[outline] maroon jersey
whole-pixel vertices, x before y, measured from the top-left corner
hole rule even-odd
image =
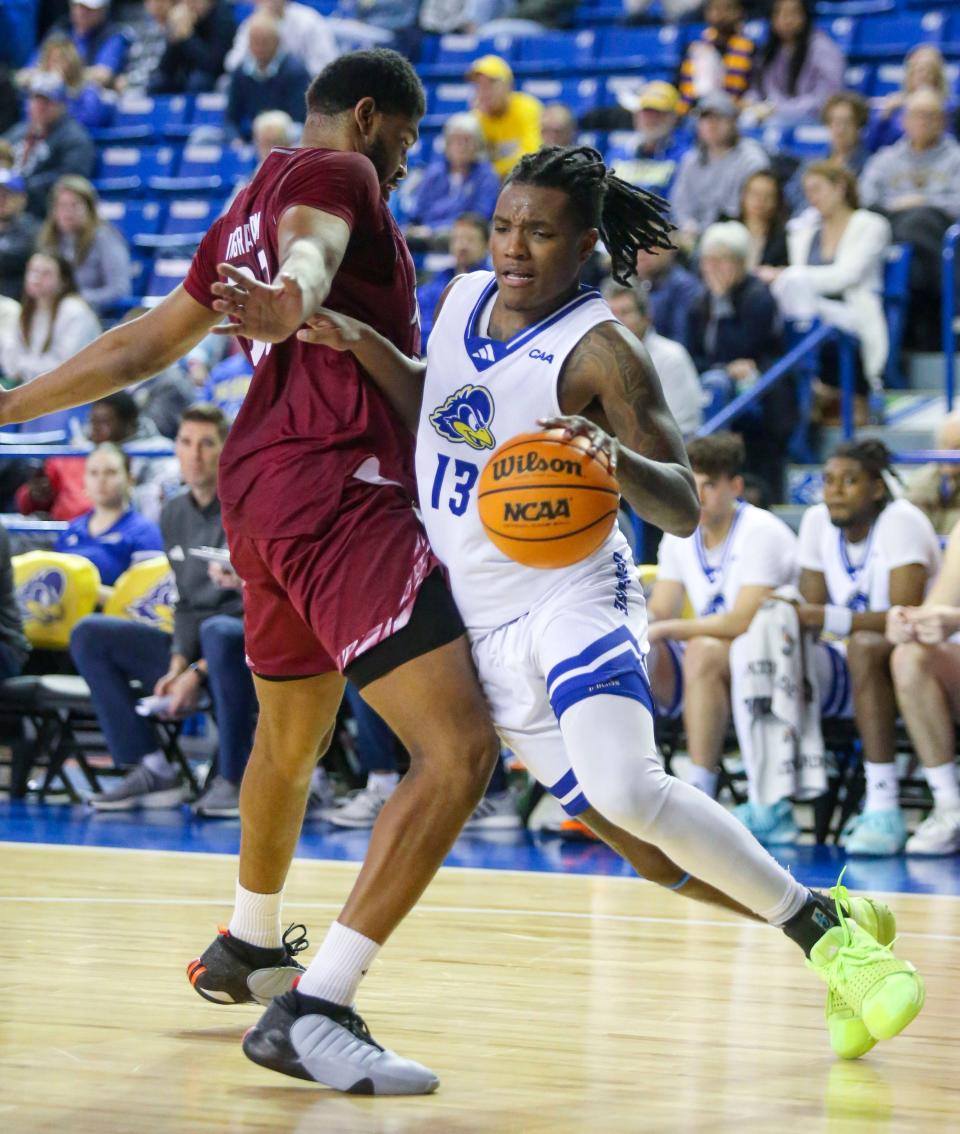
[[[221,456],[219,494],[229,527],[257,539],[324,532],[337,515],[344,484],[363,465],[361,479],[398,482],[414,497],[413,438],[351,354],[291,339],[274,345],[239,339],[254,368],[254,377]],[[286,208],[303,204],[344,219],[352,235],[325,306],[370,324],[409,356],[420,351],[414,267],[402,236],[382,196],[374,165],[363,155],[314,148],[273,151],[227,213],[212,226],[197,251],[183,286],[195,300],[210,307],[218,263],[226,261],[248,269],[258,279],[269,282],[278,274],[277,229]]]

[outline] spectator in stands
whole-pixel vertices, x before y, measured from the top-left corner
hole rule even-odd
[[[24,280],[21,316],[15,332],[0,343],[0,375],[17,384],[27,382],[64,361],[90,342],[100,333],[100,324],[94,312],[79,294],[71,265],[59,255],[50,253],[35,253],[28,262]]]
[[[615,163],[618,177],[666,197],[670,194],[680,159],[689,147],[689,139],[678,129],[680,100],[678,91],[671,84],[661,81],[650,81],[634,98],[632,123],[636,137],[630,146],[619,149],[611,147],[606,159]]]
[[[110,88],[116,76],[123,71],[128,48],[127,38],[121,29],[109,19],[110,0],[71,0],[68,19],[55,24],[49,34],[68,37],[78,51],[84,70],[84,78],[102,88]],[[28,77],[21,71],[21,81],[25,82]]]
[[[925,513],[940,536],[945,536],[952,532],[960,521],[960,461],[948,463],[933,463],[921,467],[908,479],[906,498]],[[935,434],[934,448],[941,451],[955,451],[960,458],[960,410],[947,415],[941,422]]]
[[[234,421],[241,407],[253,377],[253,368],[244,354],[238,351],[214,364],[210,369],[202,388],[202,399],[218,407],[230,423]]]
[[[115,77],[114,86],[119,93],[130,92],[146,93],[151,80],[167,49],[167,16],[178,0],[144,0],[142,18],[134,21],[130,25],[131,36],[124,73]]]
[[[339,54],[335,37],[326,19],[319,12],[306,5],[289,0],[256,0],[256,12],[264,11],[272,15],[279,21],[281,46],[287,54],[301,61],[310,75],[316,75]],[[237,29],[233,44],[226,57],[225,68],[227,72],[234,72],[248,55],[251,16],[242,22]]]
[[[716,795],[718,765],[730,719],[730,650],[732,641],[745,632],[758,608],[777,588],[790,582],[794,576],[796,537],[784,522],[770,513],[742,502],[745,455],[743,441],[733,433],[720,432],[689,442],[688,453],[701,501],[701,519],[696,533],[688,539],[665,535],[659,548],[657,577],[648,605],[650,651],[646,663],[658,714],[669,717],[683,716],[691,765],[687,780],[712,798]],[[681,617],[685,599],[692,605],[694,618]]]
[[[907,837],[897,803],[898,791],[894,759],[896,706],[890,670],[891,645],[883,638],[890,605],[918,605],[939,564],[940,554],[937,538],[925,516],[903,499],[898,499],[888,451],[881,441],[870,439],[842,444],[824,467],[824,502],[807,509],[800,524],[798,627],[823,640],[807,645],[814,655],[808,661],[816,673],[821,715],[855,720],[865,756],[866,796],[864,811],[844,828],[843,845],[850,854],[877,855],[899,853]],[[740,690],[746,662],[756,669],[770,663],[770,656],[739,657],[741,643],[735,643],[733,683],[734,719],[746,766],[756,778],[751,717]],[[768,801],[737,809],[737,816],[762,839],[772,826],[785,827],[777,841],[792,841],[797,833],[788,800]],[[773,649],[782,650],[782,628]],[[772,752],[774,761],[784,753]]]
[[[684,437],[692,435],[702,423],[703,392],[693,360],[683,345],[659,335],[653,327],[649,311],[649,299],[646,291],[639,287],[624,287],[611,280],[603,289],[603,294],[615,317],[639,338],[647,349],[659,377],[668,406]]]
[[[39,226],[37,220],[26,212],[27,199],[25,182],[22,176],[7,169],[0,169],[0,295],[13,299],[20,297],[26,266],[35,244]]]
[[[37,250],[57,253],[71,264],[80,294],[99,315],[128,296],[130,291],[130,255],[125,239],[118,230],[98,216],[98,197],[91,183],[81,176],[69,175],[59,179],[52,189],[50,210],[38,237]]]
[[[305,116],[305,92],[311,77],[299,59],[286,53],[280,46],[279,23],[271,14],[261,11],[251,18],[248,30],[248,53],[229,79],[226,121],[234,133],[247,143],[251,140],[253,119],[264,111],[285,111],[294,121],[302,122]]]
[[[434,35],[440,35],[456,33],[475,34],[482,25],[503,15],[507,8],[507,0],[442,0],[421,0],[418,17],[419,27],[424,31]]]
[[[857,337],[860,345],[857,379],[858,414],[864,423],[867,415],[866,395],[881,388],[889,345],[882,299],[884,265],[891,238],[890,224],[883,216],[859,207],[856,177],[847,168],[827,160],[808,164],[802,181],[810,209],[792,222],[788,234],[789,268],[759,268],[758,275],[770,285],[786,320],[805,322],[817,318]],[[820,349],[818,399],[827,417],[839,412],[839,357],[836,343],[830,342]]]
[[[95,614],[79,622],[71,637],[71,653],[79,673],[86,678],[110,754],[126,773],[119,784],[89,800],[98,811],[179,806],[186,798],[186,788],[160,748],[153,725],[134,711],[141,694],[130,687],[136,679],[146,692],[170,698],[167,714],[174,717],[194,712],[205,688],[212,701],[220,735],[216,778],[196,807],[199,814],[237,814],[239,785],[252,742],[255,694],[243,650],[242,598],[239,589],[223,586],[211,578],[207,562],[188,553],[192,547],[226,547],[216,490],[217,468],[228,425],[213,407],[196,405],[185,413],[177,437],[177,454],[186,490],[165,505],[161,519],[162,540],[177,584],[173,635],[138,622]]]
[[[92,176],[95,160],[94,145],[86,129],[66,113],[67,90],[61,77],[56,73],[38,72],[30,81],[26,121],[13,128],[7,136],[14,150],[15,169],[26,181],[29,211],[41,219],[45,214],[51,188],[58,178],[71,173],[86,177]]]
[[[281,110],[268,110],[257,115],[252,124],[252,136],[257,158],[258,167],[274,148],[291,146],[295,144],[297,136],[297,128],[293,117]]]
[[[542,145],[570,146],[575,144],[577,133],[577,122],[572,110],[563,103],[550,103],[543,108],[541,120]]]
[[[821,118],[829,133],[829,151],[826,159],[843,166],[859,177],[869,156],[863,137],[870,116],[869,105],[864,97],[854,92],[842,91],[829,97],[824,105]],[[804,166],[799,164],[784,187],[783,193],[791,215],[799,213],[808,207],[803,187]]]
[[[758,61],[754,65],[750,88],[745,103],[745,117],[753,123],[768,122],[782,127],[817,119],[827,98],[842,89],[844,80],[845,58],[829,34],[815,28],[813,0],[775,0],[771,13],[769,34]]]
[[[894,242],[910,244],[913,250],[910,274],[911,297],[905,344],[914,349],[939,349],[939,324],[940,262],[943,233],[960,215],[960,144],[947,134],[943,97],[924,87],[907,97],[904,119],[905,137],[875,154],[866,164],[859,187],[863,206],[882,212],[890,219]]]
[[[741,192],[739,219],[750,235],[750,253],[748,259],[748,270],[754,271],[761,265],[780,267],[788,263],[783,190],[777,178],[770,171],[758,171],[746,179]]]
[[[458,216],[450,231],[449,251],[454,261],[450,267],[437,273],[417,289],[423,345],[426,347],[433,322],[435,310],[443,291],[453,278],[467,272],[481,270],[487,266],[489,223],[486,215],[475,212],[468,212]]]
[[[39,67],[41,71],[60,74],[67,89],[67,113],[86,128],[108,125],[112,108],[101,86],[86,79],[82,62],[76,47],[68,37],[53,35],[45,40],[40,54]]]
[[[732,397],[749,389],[780,355],[782,346],[781,323],[777,306],[766,284],[746,270],[750,246],[749,232],[738,221],[716,223],[705,232],[700,247],[700,267],[706,289],[690,312],[689,348],[709,400],[704,412],[708,420],[728,403]],[[789,380],[777,384],[736,424],[747,445],[747,470],[766,480],[774,499],[781,500],[785,445],[795,419],[794,392]]]
[[[529,94],[513,90],[514,77],[512,70],[506,61],[496,55],[487,55],[476,59],[466,77],[474,84],[474,104],[495,172],[502,180],[524,154],[535,152],[541,147],[541,118],[543,107],[539,100]]]
[[[663,337],[679,342],[689,349],[689,332],[690,312],[703,294],[703,286],[700,280],[679,262],[676,251],[648,252],[641,250],[637,252],[636,265],[637,285],[647,292],[651,319],[655,330]]]
[[[15,165],[15,158],[13,148],[10,142],[4,138],[0,138],[0,170],[13,170]]]
[[[159,527],[132,508],[132,482],[129,457],[117,446],[108,442],[97,446],[85,460],[84,491],[94,507],[71,522],[67,529],[59,534],[54,550],[83,556],[93,562],[99,572],[101,584],[99,602],[102,606],[109,597],[114,583],[129,567],[140,560],[162,554],[163,544]]]
[[[885,146],[892,145],[903,137],[906,102],[913,93],[924,88],[931,89],[940,95],[946,106],[951,100],[951,92],[943,55],[937,47],[929,44],[921,44],[911,49],[906,58],[901,88],[884,97],[868,129],[866,145],[869,152],[873,153]]]
[[[479,34],[487,38],[502,34],[519,36],[542,33],[544,29],[559,29],[571,27],[578,0],[506,0],[500,15],[482,24],[478,29]]]
[[[408,239],[413,243],[423,244],[437,237],[446,238],[457,217],[466,212],[477,213],[486,218],[492,217],[501,182],[484,155],[484,137],[477,117],[469,113],[451,115],[444,127],[444,157],[428,166],[410,197]]]
[[[886,639],[895,645],[890,666],[900,711],[934,799],[934,810],[905,843],[906,854],[945,855],[960,852],[960,780],[957,773],[955,720],[960,719],[960,625],[960,526],[953,527],[941,572],[920,607],[893,606],[887,616]]]
[[[688,45],[680,70],[680,93],[684,112],[705,96],[725,92],[736,104],[746,93],[750,83],[755,51],[755,43],[743,33],[744,10],[741,0],[708,0],[704,12],[706,26],[700,36]]]
[[[164,27],[165,43],[163,53],[148,79],[147,88],[150,94],[177,94],[210,91],[224,69],[224,60],[233,40],[235,25],[231,7],[225,0],[181,0],[173,4],[168,0],[147,0],[151,15]]]
[[[770,167],[769,157],[757,141],[738,137],[736,105],[728,94],[718,92],[701,98],[696,109],[696,145],[681,158],[670,196],[675,221],[680,228],[679,239],[690,246],[704,229],[723,216],[734,216],[739,212],[740,196],[744,182],[753,172]]]
[[[29,655],[31,647],[23,632],[22,620],[16,593],[11,557],[10,541],[6,529],[0,524],[0,680],[18,676],[22,671]]]

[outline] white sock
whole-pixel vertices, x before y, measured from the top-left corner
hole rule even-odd
[[[368,789],[375,790],[383,797],[388,798],[399,782],[399,774],[396,772],[379,772],[369,772],[366,785]]]
[[[367,972],[381,947],[378,943],[335,920],[330,928],[316,955],[297,985],[298,990],[306,995],[320,998],[348,1007],[353,1004],[360,982]]]
[[[958,775],[957,766],[953,761],[939,766],[924,768],[924,774],[933,794],[934,800],[934,806],[936,810],[952,810],[960,808],[960,779]]]
[[[899,805],[899,789],[897,771],[895,762],[881,764],[865,761],[864,764],[866,780],[866,801],[864,807],[864,811],[877,811],[897,809]]]
[[[281,912],[283,892],[264,894],[246,890],[238,881],[236,887],[235,909],[228,926],[231,936],[252,945],[268,948],[278,948],[282,945]]]
[[[709,798],[715,799],[719,777],[719,773],[692,762],[690,763],[685,780],[699,790],[706,794]]]
[[[174,767],[168,760],[165,754],[161,751],[157,750],[146,755],[141,759],[141,763],[150,771],[156,775],[167,777],[173,772]]]

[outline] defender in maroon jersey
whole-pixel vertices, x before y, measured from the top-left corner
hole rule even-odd
[[[147,315],[108,332],[72,359],[28,385],[0,395],[0,424],[88,402],[160,371],[180,358],[230,312],[232,324],[216,330],[238,335],[255,368],[251,386],[221,459],[220,494],[233,564],[244,580],[246,642],[261,709],[256,738],[241,790],[242,836],[236,906],[229,926],[187,970],[191,982],[204,998],[219,1003],[277,1000],[243,1042],[247,1056],[267,1067],[354,1093],[428,1093],[438,1085],[432,1072],[377,1045],[352,1007],[358,985],[380,947],[426,887],[484,790],[499,749],[474,672],[461,622],[414,513],[413,440],[351,355],[297,340],[296,332],[322,304],[370,323],[407,355],[417,351],[419,338],[412,263],[385,203],[391,187],[406,173],[406,157],[424,110],[424,91],[409,63],[393,52],[379,50],[345,55],[326,68],[309,87],[302,149],[275,151],[201,244],[185,282]],[[411,767],[378,818],[363,867],[344,909],[306,972],[294,958],[305,943],[281,938],[280,900],[303,817],[312,769],[330,736],[347,675],[360,687],[366,700],[393,728],[410,753]]]

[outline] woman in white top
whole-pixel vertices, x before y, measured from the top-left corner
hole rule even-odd
[[[757,274],[770,283],[785,319],[802,321],[816,318],[857,336],[860,340],[858,394],[880,389],[889,346],[886,321],[881,298],[886,251],[892,242],[889,222],[879,214],[859,208],[856,178],[849,169],[828,161],[812,162],[804,172],[803,187],[810,208],[789,224],[787,233],[789,265],[787,269],[759,268]],[[820,379],[830,387],[838,385],[835,349],[822,351]]]
[[[0,374],[18,384],[26,383],[63,362],[99,336],[101,327],[92,309],[78,294],[72,268],[62,257],[49,253],[35,253],[27,263],[20,317],[16,324],[0,340]]]

